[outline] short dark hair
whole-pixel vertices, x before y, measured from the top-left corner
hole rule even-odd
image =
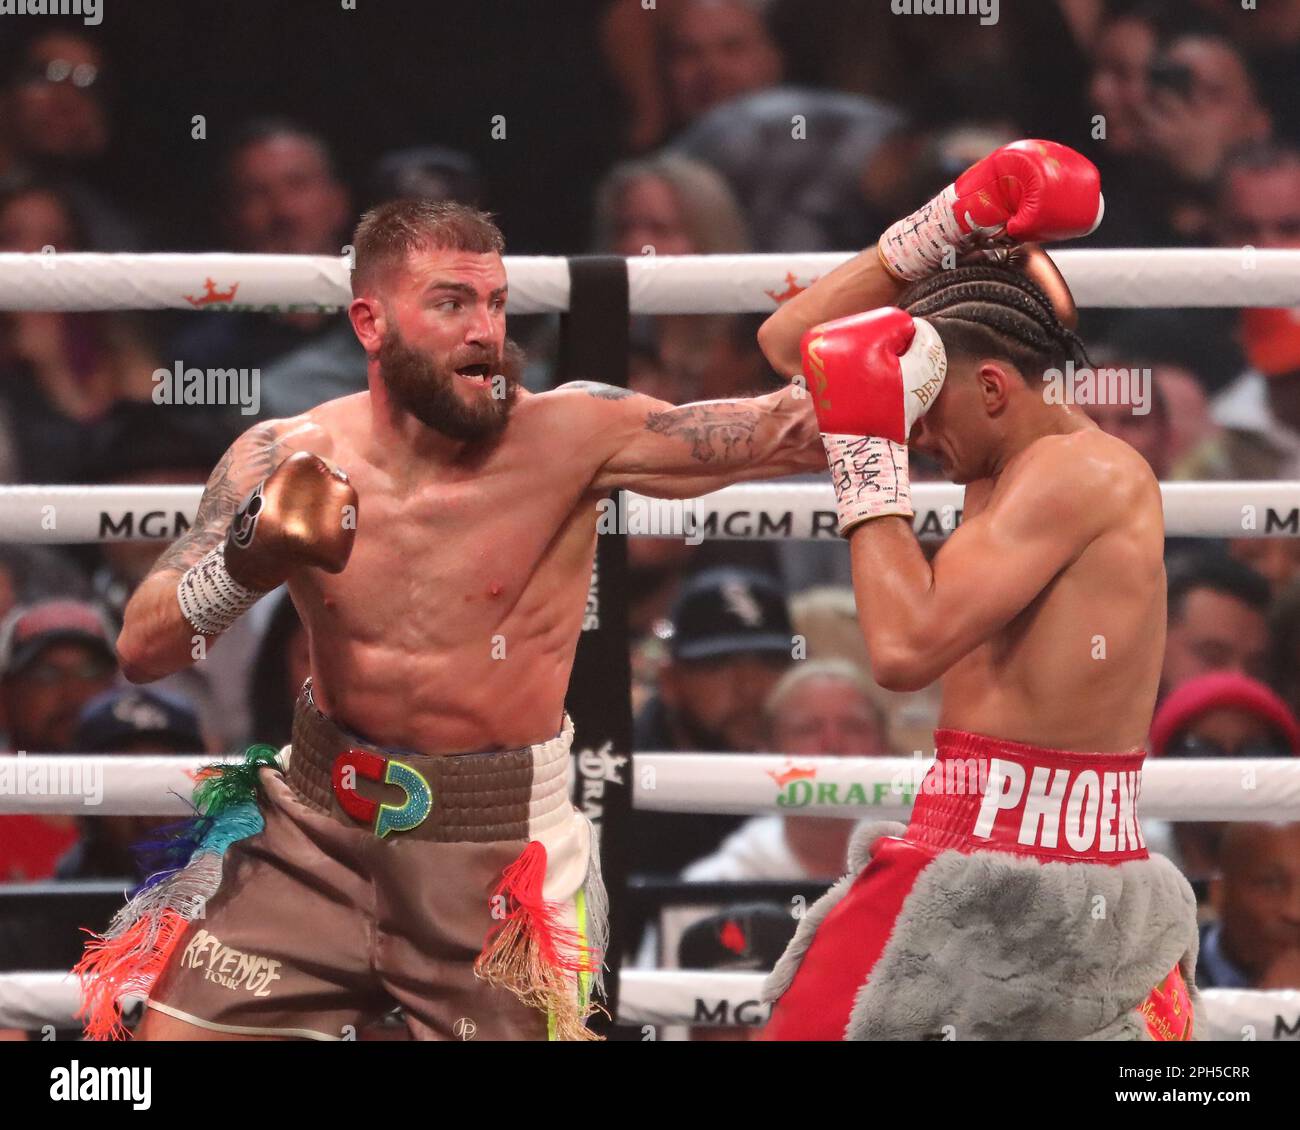
[[[1268,613],[1271,601],[1271,591],[1267,579],[1255,570],[1222,552],[1197,550],[1173,556],[1167,566],[1168,618],[1171,622],[1182,615],[1187,598],[1194,590],[1207,589],[1236,599],[1263,615]]]
[[[228,177],[230,168],[235,158],[246,149],[257,144],[283,137],[297,138],[307,143],[317,150],[331,177],[338,181],[339,173],[331,146],[323,136],[302,123],[284,116],[256,117],[242,124],[229,139],[224,149],[221,167],[224,175]]]
[[[384,203],[365,213],[358,224],[352,239],[355,255],[352,287],[354,296],[361,294],[378,276],[403,264],[409,253],[437,250],[452,250],[480,254],[503,253],[505,245],[504,237],[490,214],[456,201],[412,199],[407,198]]]
[[[1051,368],[1062,368],[1069,359],[1082,366],[1089,362],[1080,337],[1062,323],[1045,292],[1021,271],[1001,266],[983,265],[945,269],[906,288],[897,304],[915,317],[923,317],[932,322],[948,353],[974,358],[987,357],[1008,361],[1024,376],[1039,375]]]
[[[1290,144],[1269,140],[1255,140],[1233,148],[1226,155],[1216,180],[1216,190],[1220,195],[1226,190],[1232,177],[1238,173],[1257,173],[1270,172],[1300,164],[1300,149]]]

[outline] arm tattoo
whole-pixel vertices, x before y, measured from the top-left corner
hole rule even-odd
[[[239,464],[235,465],[236,444],[227,451],[209,477],[191,529],[168,548],[153,566],[150,575],[166,571],[182,572],[197,562],[225,538],[228,525],[247,492],[279,464],[279,442],[277,426],[267,423],[251,433]]]
[[[692,458],[701,463],[747,461],[752,457],[754,435],[761,413],[753,407],[734,402],[726,404],[706,404],[688,405],[667,411],[651,413],[646,417],[645,426],[648,431],[670,437],[680,438],[690,445]]]
[[[619,400],[635,395],[633,390],[591,381],[574,381],[567,383],[565,387],[582,391],[595,398],[606,400]]]

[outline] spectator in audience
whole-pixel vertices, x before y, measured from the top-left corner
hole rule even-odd
[[[1260,678],[1266,673],[1268,644],[1267,617],[1271,595],[1267,579],[1224,554],[1203,551],[1179,555],[1168,563],[1168,629],[1160,694],[1165,695],[1193,677],[1219,671],[1228,671]]]
[[[63,599],[16,607],[0,626],[0,699],[11,749],[32,752],[62,752],[70,750],[79,710],[90,698],[111,686],[117,674],[113,628],[99,607],[85,602]]]
[[[1262,758],[1300,755],[1300,724],[1282,699],[1262,682],[1236,672],[1218,671],[1187,680],[1163,700],[1153,719],[1150,735],[1152,756],[1165,757],[1233,757]]]
[[[1231,823],[1225,828],[1220,851],[1219,873],[1211,883],[1211,901],[1218,917],[1203,927],[1196,974],[1198,987],[1254,990],[1300,989],[1300,823]]]
[[[870,682],[859,668],[846,660],[805,660],[790,668],[768,695],[761,716],[766,733],[764,747],[789,756],[794,766],[799,758],[818,756],[880,756],[888,751],[885,715],[872,698]],[[682,879],[699,882],[759,880],[833,880],[845,873],[848,843],[856,820],[828,815],[761,815],[747,819],[716,850],[683,868]],[[717,909],[713,906],[683,904],[663,909],[651,944],[668,965],[690,923]],[[783,794],[784,788],[778,780],[773,787]]]
[[[13,183],[34,177],[48,178],[77,210],[85,231],[84,246],[97,251],[141,250],[142,238],[139,227],[93,183],[109,151],[112,132],[107,98],[108,68],[101,48],[90,37],[64,28],[38,33],[29,41],[0,92],[0,182]]]
[[[1288,309],[1209,311],[1206,318],[1224,338],[1241,340],[1246,368],[1215,399],[1210,410],[1221,432],[1194,451],[1185,465],[1189,477],[1207,479],[1261,479],[1294,477],[1300,470],[1300,318],[1300,312]],[[1243,257],[1253,254],[1252,249],[1300,249],[1300,150],[1270,144],[1246,147],[1231,157],[1225,168],[1219,194],[1220,243],[1241,249]]]
[[[792,661],[793,635],[782,589],[770,575],[737,567],[718,567],[698,573],[683,585],[672,615],[672,633],[667,643],[668,657],[659,670],[658,691],[634,721],[633,746],[638,751],[687,750],[747,753],[760,749],[765,735],[762,708],[768,694]],[[638,840],[645,848],[638,861],[647,871],[672,874],[711,850],[742,821],[728,817],[639,812],[632,817]]]
[[[1198,28],[1172,35],[1153,60],[1150,76],[1150,92],[1142,116],[1143,139],[1185,191],[1172,202],[1168,220],[1173,230],[1189,241],[1199,241],[1211,234],[1211,205],[1214,186],[1231,151],[1240,145],[1268,140],[1271,135],[1271,117],[1260,97],[1248,62],[1239,48],[1225,36]]]
[[[751,751],[759,748],[763,738],[762,703],[791,662],[793,645],[789,614],[779,584],[770,576],[750,570],[724,567],[698,573],[683,586],[673,613],[669,660],[660,671],[658,696],[637,720],[635,748],[646,750],[696,749],[700,750]]]
[[[1292,712],[1300,717],[1300,580],[1293,580],[1277,598],[1270,614],[1269,672],[1270,682],[1287,703]]]
[[[219,222],[230,250],[271,254],[340,255],[350,217],[349,195],[336,170],[332,154],[324,140],[304,127],[284,119],[258,119],[247,124],[231,143],[220,168]],[[266,314],[238,311],[201,311],[175,339],[171,353],[188,368],[266,368],[276,359],[326,333],[344,319],[313,313]],[[212,292],[225,295],[237,280],[215,279]]]
[[[1263,683],[1235,672],[1218,671],[1188,679],[1162,701],[1153,718],[1149,743],[1153,757],[1217,757],[1270,758],[1300,755],[1300,725],[1282,700]],[[1215,871],[1223,825],[1218,823],[1178,822],[1172,828],[1174,851],[1170,853],[1195,887],[1205,882]]]
[[[31,482],[79,482],[84,472],[84,457],[100,421],[119,398],[148,398],[154,386],[150,376],[158,366],[158,357],[141,320],[130,315],[51,311],[14,311],[0,314],[0,405],[18,465],[15,476]],[[38,253],[48,246],[60,252],[82,248],[82,233],[69,202],[59,190],[38,182],[21,182],[0,191],[0,251]]]
[[[665,7],[666,33],[663,41],[667,99],[671,119],[678,128],[689,125],[717,106],[738,97],[775,86],[783,79],[782,52],[765,18],[771,0],[676,0]]]
[[[905,754],[915,751],[934,751],[933,732],[938,722],[939,684],[916,692],[894,692],[881,687],[872,680],[870,659],[859,622],[854,592],[848,584],[840,585],[817,585],[798,592],[789,601],[791,616],[797,636],[805,642],[807,660],[812,661],[828,660],[846,662],[863,674],[871,699],[881,710],[885,721],[882,733],[887,732],[894,749]]]
[[[16,605],[35,603],[56,597],[86,600],[91,596],[91,586],[86,576],[69,557],[55,549],[27,544],[0,544],[0,619],[4,618]]]
[[[1236,560],[1256,571],[1268,581],[1274,597],[1278,596],[1294,578],[1300,575],[1300,540],[1293,536],[1280,537],[1261,537],[1232,539],[1228,544],[1228,552]]]
[[[1144,139],[1144,117],[1151,94],[1149,75],[1160,33],[1154,19],[1155,13],[1150,7],[1115,11],[1101,23],[1092,46],[1092,70],[1089,87],[1089,97],[1094,111],[1101,117],[1104,130],[1102,151],[1109,155],[1129,156],[1142,152]]]
[[[1220,429],[1211,416],[1210,404],[1203,382],[1197,374],[1183,365],[1161,362],[1153,367],[1153,376],[1166,407],[1169,420],[1169,453],[1172,466],[1171,476],[1174,480],[1194,477],[1183,472],[1182,466],[1191,454],[1203,444],[1216,438]]]
[[[380,158],[369,175],[368,208],[394,199],[413,198],[434,201],[453,200],[475,207],[481,207],[482,188],[481,171],[477,162],[466,153],[441,146],[422,146],[386,152]]]
[[[672,153],[664,153],[615,165],[603,178],[595,193],[595,245],[601,252],[626,256],[743,253],[751,246],[742,211],[726,181],[708,165]]]
[[[671,150],[710,165],[725,177],[745,212],[756,250],[805,252],[863,247],[879,235],[879,223],[865,206],[864,175],[875,152],[904,122],[894,108],[861,96],[796,87],[779,87],[735,99],[712,110],[672,143]]]
[[[813,756],[882,756],[889,752],[885,715],[871,694],[871,684],[861,669],[844,660],[806,660],[791,668],[769,694],[763,713],[767,734],[765,747],[793,758]],[[829,817],[789,815],[751,817],[711,855],[695,861],[683,870],[683,878],[703,881],[724,879],[835,878],[844,873],[847,848],[855,820]]]
[[[112,686],[117,674],[112,627],[100,609],[90,603],[68,600],[52,600],[14,608],[0,626],[0,709],[7,732],[7,750],[15,754],[68,752],[72,749],[78,715],[85,702]],[[0,879],[38,879],[50,876],[57,861],[77,838],[73,817],[24,815],[0,817]]]
[[[87,703],[79,716],[74,744],[79,753],[163,754],[216,752],[203,738],[197,713],[188,701],[152,687],[121,687],[112,689]],[[130,815],[97,815],[78,819],[81,837],[56,866],[56,879],[124,878],[134,884],[147,877],[150,861],[131,850],[142,846],[160,829],[176,823],[177,818]]]
[[[1244,3],[1240,0],[1200,0],[1212,5],[1235,41],[1250,53],[1250,63],[1258,84],[1275,118],[1277,130],[1294,143],[1300,142],[1300,110],[1295,97],[1295,80],[1300,71],[1300,0],[1273,0],[1268,4]]]

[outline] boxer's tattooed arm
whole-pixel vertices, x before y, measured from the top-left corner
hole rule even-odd
[[[240,438],[224,455],[209,477],[191,529],[168,548],[153,566],[150,575],[168,571],[182,573],[225,539],[230,522],[246,494],[276,467],[280,460],[279,427],[274,423],[267,423],[256,428]]]
[[[689,447],[692,459],[701,463],[723,462],[728,463],[752,458],[755,433],[761,418],[759,410],[742,402],[692,404],[649,414],[644,422],[646,430],[662,436],[679,439]]]

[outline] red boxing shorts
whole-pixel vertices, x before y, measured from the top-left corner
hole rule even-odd
[[[765,986],[764,998],[776,1005],[763,1037],[775,1040],[912,1039],[1191,1039],[1198,1000],[1193,982],[1198,940],[1194,897],[1183,875],[1164,857],[1148,854],[1136,814],[1144,753],[1096,754],[1045,749],[953,730],[938,730],[937,756],[919,789],[909,826],[876,824],[859,831],[850,850],[850,873],[811,908]]]

